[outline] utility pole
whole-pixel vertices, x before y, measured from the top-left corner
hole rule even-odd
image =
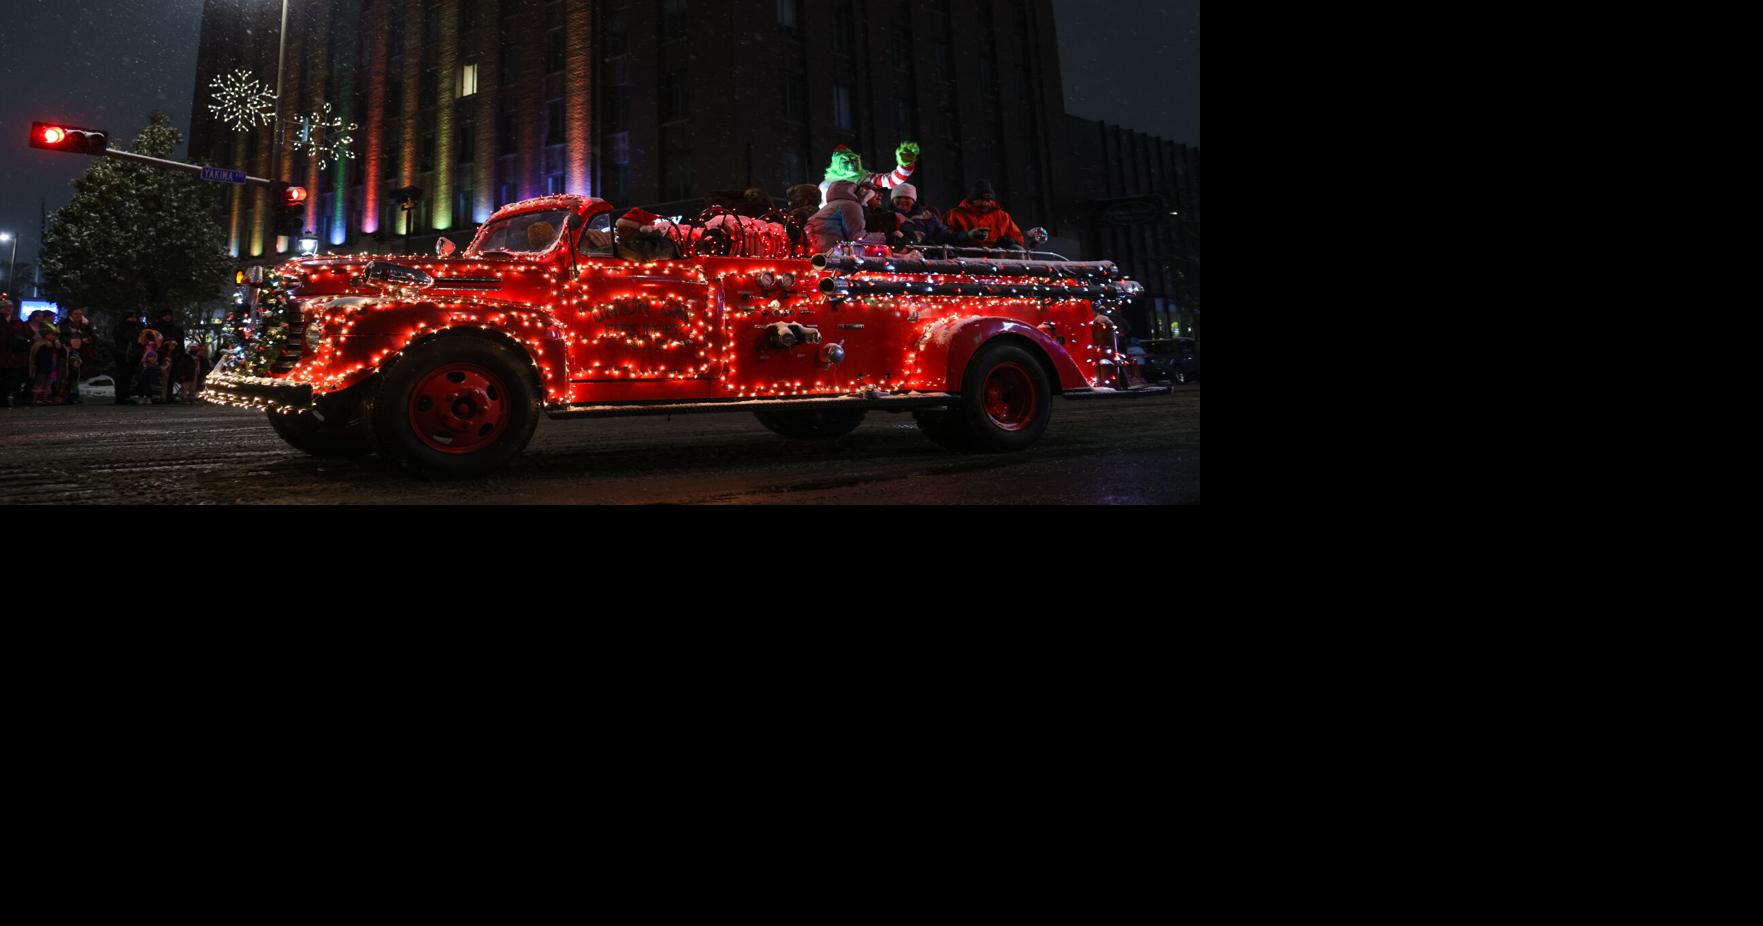
[[[279,180],[281,166],[283,134],[282,101],[288,15],[288,0],[282,0],[281,23],[279,36],[274,137],[272,145],[272,162],[270,172],[270,178]]]

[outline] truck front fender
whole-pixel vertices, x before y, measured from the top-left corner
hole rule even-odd
[[[340,329],[334,355],[320,375],[327,381],[326,392],[357,384],[392,363],[410,345],[439,336],[480,336],[501,342],[522,354],[533,365],[535,382],[543,391],[547,404],[568,401],[568,354],[565,330],[543,311],[523,306],[416,302],[364,307],[336,319]]]

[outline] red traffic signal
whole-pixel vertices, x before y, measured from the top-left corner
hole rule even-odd
[[[308,193],[304,186],[290,185],[282,188],[280,200],[275,209],[274,216],[274,230],[276,235],[292,237],[301,234],[305,224]]]
[[[101,130],[41,122],[32,122],[30,141],[31,147],[48,150],[95,155],[102,154],[108,150],[108,134]]]

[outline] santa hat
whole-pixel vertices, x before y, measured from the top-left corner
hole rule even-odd
[[[661,217],[638,208],[633,208],[618,219],[615,224],[619,229],[635,231],[659,221]]]
[[[916,187],[908,183],[900,183],[894,188],[890,198],[892,200],[896,200],[903,197],[910,197],[916,203],[918,199]]]

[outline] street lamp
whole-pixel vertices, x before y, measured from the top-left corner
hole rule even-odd
[[[316,236],[309,233],[299,238],[299,253],[303,256],[316,256],[320,241]]]
[[[10,241],[12,245],[10,262],[6,285],[9,290],[15,290],[14,274],[16,267],[16,260],[17,238],[9,232],[0,232],[0,243]]]

